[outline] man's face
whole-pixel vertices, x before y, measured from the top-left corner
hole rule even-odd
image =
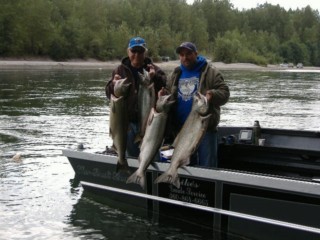
[[[127,50],[129,59],[130,59],[131,65],[136,68],[139,68],[143,66],[145,57],[145,49],[142,47],[134,47],[132,48]]]
[[[195,52],[185,48],[182,48],[179,53],[179,56],[181,64],[188,69],[192,69],[196,63],[197,57],[197,52]]]

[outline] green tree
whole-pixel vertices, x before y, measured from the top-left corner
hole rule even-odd
[[[19,45],[17,42],[17,38],[20,43],[20,36],[21,32],[19,27],[17,23],[17,16],[14,5],[8,1],[6,1],[1,4],[0,13],[0,55],[5,56],[7,56],[21,54]]]
[[[241,50],[241,42],[236,38],[230,38],[230,37],[226,35],[223,37],[217,37],[214,46],[214,60],[217,61],[221,61],[227,63],[231,63],[237,61]]]
[[[159,48],[159,55],[162,56],[169,56],[172,58],[174,58],[175,54],[174,48],[177,44],[175,43],[174,34],[171,30],[169,24],[165,24],[161,26],[160,26],[158,30],[158,36],[160,37]]]
[[[51,21],[51,15],[52,5],[50,1],[46,0],[28,0],[24,1],[20,1],[20,5],[23,10],[20,14],[19,23],[22,28],[23,34],[19,40],[23,42],[24,52],[29,55],[47,55],[49,47],[51,43],[53,29],[53,25]]]
[[[282,43],[281,50],[282,56],[283,56],[286,62],[291,62],[295,64],[299,63],[300,62],[308,62],[309,57],[308,53],[307,48],[305,45],[296,40],[291,40],[287,42],[283,44]]]
[[[154,28],[150,27],[144,27],[146,28],[142,28],[138,33],[138,36],[140,36],[147,40],[147,44],[148,52],[149,56],[155,58],[159,57],[160,41],[159,35],[157,31]]]
[[[148,43],[149,53],[154,59],[164,55],[176,58],[175,49],[182,41],[192,41],[196,43],[202,54],[209,55],[214,54],[215,58],[227,62],[245,61],[260,64],[277,63],[283,60],[296,63],[301,61],[305,64],[320,65],[320,19],[319,12],[314,10],[308,5],[306,8],[286,11],[282,6],[265,3],[249,10],[235,10],[229,0],[196,0],[192,5],[188,5],[185,0],[56,0],[0,0],[0,56],[49,56],[57,60],[76,58],[119,59],[126,54],[127,43],[129,38],[138,35],[145,37]]]
[[[212,41],[215,39],[218,34],[223,34],[227,31],[232,28],[231,24],[233,21],[234,15],[231,10],[232,6],[228,0],[205,0],[197,2],[196,1],[195,7],[199,8],[200,7],[205,18],[207,22],[207,31],[209,36],[209,40]]]
[[[190,41],[195,42],[197,46],[200,51],[204,54],[206,54],[209,49],[209,35],[207,31],[206,32],[207,26],[205,19],[197,18],[192,22],[191,28],[194,29],[190,34],[189,42]]]
[[[130,30],[126,22],[123,22],[120,26],[116,27],[117,26],[111,26],[109,27],[107,36],[106,41],[104,45],[107,46],[107,50],[108,54],[112,56],[114,58],[120,59],[126,54],[126,50],[128,46],[128,41],[133,35]]]

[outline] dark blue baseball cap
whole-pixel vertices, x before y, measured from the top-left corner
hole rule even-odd
[[[137,47],[141,47],[145,49],[146,50],[147,50],[146,45],[146,43],[144,39],[140,37],[133,37],[135,38],[131,38],[128,45],[128,48],[133,49],[131,48]]]
[[[176,53],[178,53],[179,54],[182,48],[183,49],[187,49],[193,52],[197,52],[197,49],[194,43],[188,42],[184,42],[176,49]]]

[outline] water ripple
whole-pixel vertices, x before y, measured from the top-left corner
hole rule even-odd
[[[130,239],[134,238],[145,239],[202,239],[200,235],[182,231],[178,228],[172,228],[167,225],[159,225],[153,222],[99,203],[82,196],[82,190],[67,159],[61,153],[62,148],[75,149],[79,143],[84,144],[85,148],[95,151],[101,151],[112,142],[109,136],[109,111],[108,102],[104,95],[104,85],[111,75],[111,71],[58,71],[4,71],[0,72],[1,83],[0,132],[0,208],[2,224],[0,226],[0,239]],[[313,130],[319,131],[320,101],[320,79],[318,73],[295,72],[268,72],[222,71],[231,93],[230,101],[222,107],[221,126],[252,126],[254,120],[259,120],[262,127]],[[12,157],[17,153],[21,154],[21,161],[13,161]]]

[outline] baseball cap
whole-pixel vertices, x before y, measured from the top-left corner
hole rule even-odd
[[[146,45],[146,43],[144,39],[140,37],[133,37],[135,38],[131,38],[128,45],[128,49],[129,47],[130,49],[134,47],[142,47],[147,50]]]
[[[185,42],[181,43],[181,45],[176,49],[176,53],[178,53],[179,54],[181,50],[182,49],[184,48],[194,52],[197,52],[197,48],[196,48],[195,44],[194,44],[190,42]]]

